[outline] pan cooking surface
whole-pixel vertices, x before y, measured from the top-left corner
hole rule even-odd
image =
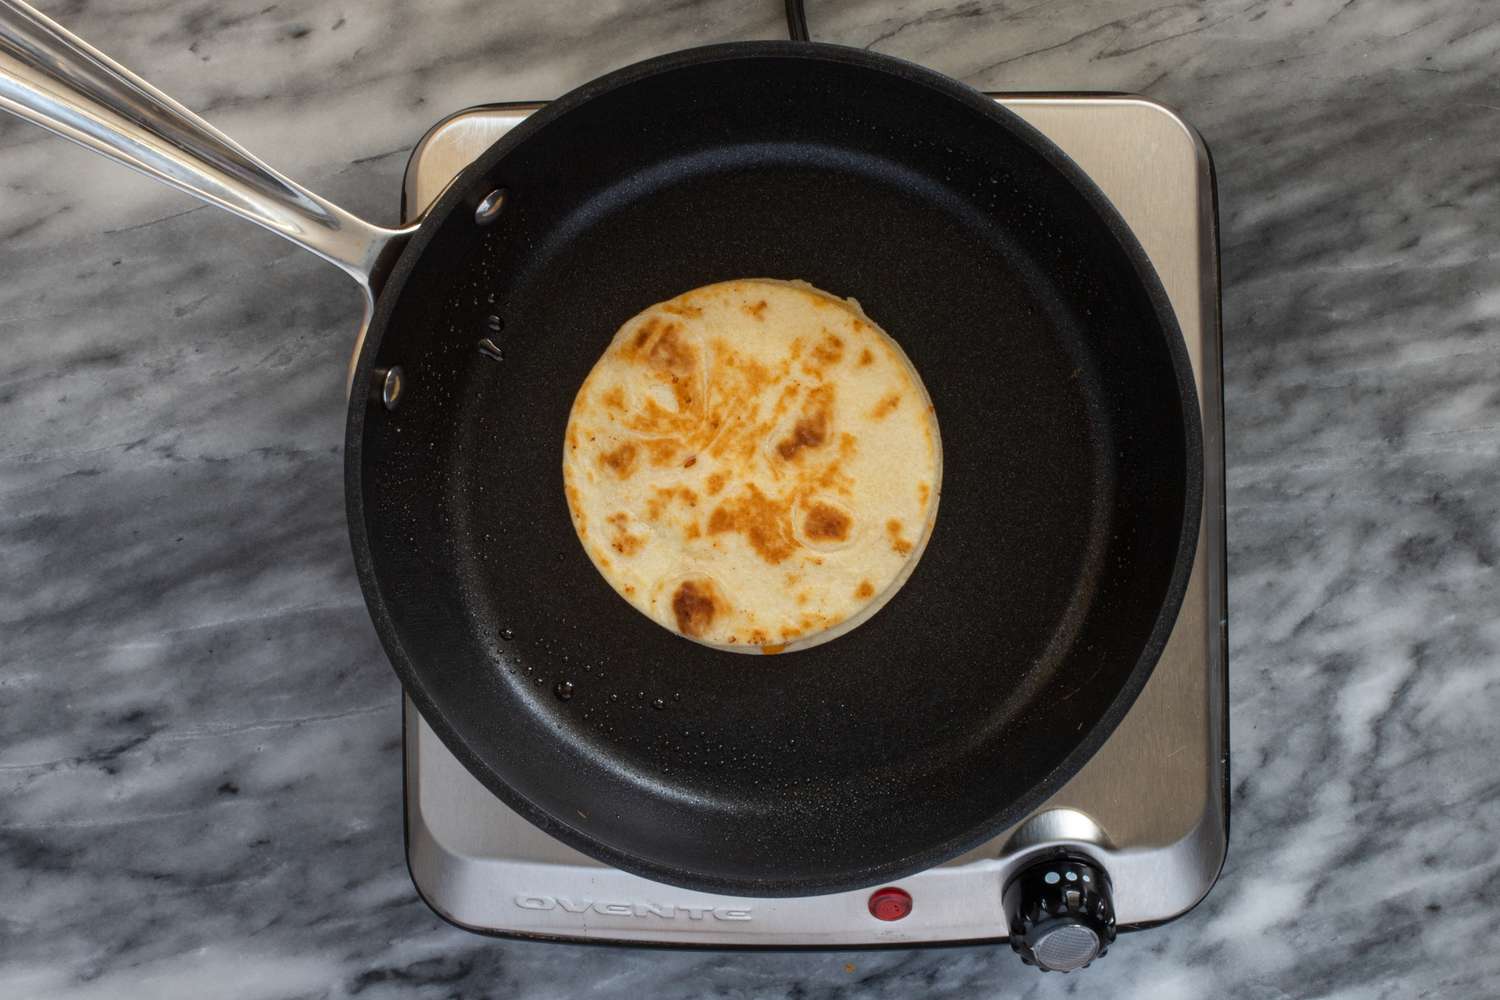
[[[1186,359],[1154,279],[1040,139],[981,99],[890,59],[754,44],[676,55],[570,95],[504,141],[449,193],[403,260],[370,334],[360,372],[399,363],[408,385],[396,411],[361,401],[350,416],[351,520],[361,577],[391,658],[426,717],[491,789],[556,835],[624,868],[689,887],[777,895],[852,888],[941,861],[1019,817],[1086,760],[1139,690],[1174,617],[1196,524],[1199,443]],[[707,283],[743,276],[797,278],[858,301],[905,349],[928,387],[943,431],[944,487],[937,527],[910,581],[876,617],[844,637],[788,657],[751,657],[713,650],[665,632],[615,595],[577,542],[562,490],[561,445],[574,393],[621,322],[650,304]],[[497,186],[510,192],[503,215],[488,229],[474,226],[473,205]],[[502,348],[499,361],[476,346],[486,336]]]

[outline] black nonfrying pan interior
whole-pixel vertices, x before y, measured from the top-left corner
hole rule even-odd
[[[408,692],[442,739],[496,795],[553,835],[608,863],[672,885],[746,895],[797,895],[859,888],[940,863],[1016,822],[1073,774],[1109,734],[1146,681],[1178,611],[1197,534],[1202,469],[1196,399],[1187,356],[1162,290],[1138,246],[1100,193],[1044,138],[973,91],[909,63],[830,46],[751,42],[676,53],[616,72],[548,106],[489,151],[449,190],[401,258],[377,308],[354,385],[399,364],[406,388],[394,412],[356,390],[348,426],[348,501],[357,567],[378,631]],[[838,640],[783,657],[716,652],[663,630],[618,598],[590,563],[571,526],[561,480],[562,436],[575,391],[618,327],[645,306],[707,283],[750,275],[800,279],[859,302],[902,345],[927,383],[941,426],[945,472],[934,536],[911,580],[874,619]],[[493,225],[476,226],[473,208],[495,188],[509,195]],[[500,344],[503,361],[475,348],[483,336]]]

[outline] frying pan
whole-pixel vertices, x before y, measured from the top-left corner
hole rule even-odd
[[[346,438],[346,500],[355,564],[376,630],[408,694],[448,747],[496,796],[550,834],[605,862],[665,883],[742,895],[800,895],[860,888],[942,862],[1016,823],[1073,775],[1103,742],[1142,688],[1169,634],[1188,578],[1201,503],[1201,432],[1187,355],[1165,296],[1142,251],[1098,189],[1045,138],[974,91],[916,65],[861,51],[792,41],[719,45],[657,57],[588,83],[536,113],[477,159],[412,229],[374,227],[290,182],[200,119],[26,6],[0,1],[0,106],[273,230],[344,268],[367,290],[368,326],[353,363]],[[931,392],[945,445],[943,499],[927,551],[907,584],[872,620],[833,642],[780,657],[745,657],[691,643],[650,622],[613,593],[574,537],[561,482],[562,436],[575,391],[620,324],[646,306],[708,282],[747,276],[799,278],[859,302],[903,346]]]

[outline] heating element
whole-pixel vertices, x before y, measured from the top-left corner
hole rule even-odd
[[[1006,939],[1030,890],[1061,921],[1042,928],[1026,924],[1030,958],[1063,970],[1086,963],[1104,942],[1061,909],[1098,906],[1090,888],[1104,884],[1120,929],[1170,920],[1188,910],[1210,890],[1224,861],[1227,844],[1227,777],[1225,573],[1217,220],[1212,164],[1201,138],[1173,112],[1147,99],[1127,96],[993,95],[1067,152],[1107,195],[1144,248],[1169,296],[1192,360],[1204,423],[1204,506],[1196,558],[1182,608],[1164,653],[1136,703],[1102,748],[1071,781],[1023,822],[957,859],[883,887],[814,897],[746,899],[681,890],[611,868],[549,837],[501,803],[450,754],[408,701],[404,711],[405,813],[409,869],[420,895],[445,919],[474,931],[565,939],[718,946],[808,946],[897,945]],[[415,218],[467,164],[541,105],[511,104],[471,108],[438,123],[418,144],[407,167],[403,214]]]

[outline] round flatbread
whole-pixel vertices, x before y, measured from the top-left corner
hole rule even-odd
[[[805,648],[851,630],[879,609],[904,583],[924,550],[936,516],[941,486],[941,444],[934,410],[919,376],[900,347],[857,305],[796,281],[745,279],[704,286],[644,310],[621,327],[578,391],[567,426],[562,459],[566,496],[578,536],[600,573],[625,600],[662,626],[717,649],[770,653]]]

